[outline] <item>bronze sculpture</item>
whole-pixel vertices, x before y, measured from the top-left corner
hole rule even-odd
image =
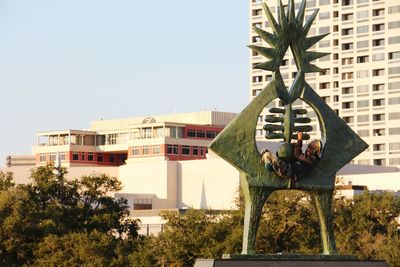
[[[278,21],[273,17],[267,5],[263,4],[264,10],[273,31],[270,33],[255,27],[254,31],[271,47],[253,46],[248,46],[270,60],[253,67],[273,72],[273,79],[262,91],[217,137],[209,148],[223,158],[239,170],[240,174],[240,182],[245,198],[245,217],[242,254],[250,255],[255,254],[255,244],[257,231],[263,206],[271,193],[276,190],[290,189],[303,190],[310,194],[314,206],[318,214],[322,242],[323,254],[328,255],[337,254],[332,224],[331,208],[336,172],[369,146],[355,134],[350,128],[315,92],[305,80],[305,73],[322,71],[317,67],[309,62],[329,54],[325,53],[306,51],[328,34],[306,37],[319,10],[315,10],[303,25],[306,1],[302,1],[296,16],[295,11],[294,0],[289,0],[286,14],[281,1],[278,0]],[[309,119],[296,117],[296,114],[304,114],[304,110],[294,110],[291,105],[295,100],[300,99],[308,104],[317,115],[321,130],[321,139],[324,148],[320,162],[307,176],[300,180],[282,179],[273,171],[269,171],[260,162],[261,156],[256,146],[255,134],[258,117],[266,105],[275,99],[280,99],[284,104],[284,108],[271,110],[284,115],[280,118],[267,117],[267,122],[272,123],[276,122],[281,124],[263,127],[267,132],[267,138],[282,139],[287,143],[291,142],[296,131],[307,131],[308,127],[298,126],[294,123],[308,123]],[[287,90],[279,70],[284,56],[290,46],[298,71],[295,79],[289,90]]]

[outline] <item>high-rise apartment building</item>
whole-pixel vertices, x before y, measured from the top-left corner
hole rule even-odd
[[[307,0],[306,9],[306,18],[318,7],[319,12],[310,31],[308,36],[331,33],[310,49],[310,51],[331,52],[328,56],[316,60],[312,63],[324,70],[319,73],[310,73],[306,75],[306,80],[332,109],[351,126],[353,130],[371,146],[367,150],[354,159],[354,163],[369,165],[385,165],[400,166],[400,0]],[[272,32],[262,7],[263,0],[250,0],[250,44],[268,46],[257,34],[252,28],[254,26]],[[250,68],[250,99],[254,98],[272,79],[272,72]],[[296,66],[289,49],[280,68],[286,86],[290,86],[296,75]],[[292,105],[296,108],[308,108],[314,129],[311,133],[312,138],[319,136],[317,119],[311,108],[304,102],[298,100]],[[256,135],[257,139],[264,138],[265,133],[262,129],[264,122],[264,117],[269,111],[265,108],[260,117]],[[251,67],[266,60],[262,56],[250,50],[250,61]],[[277,11],[277,0],[265,0],[275,16]],[[276,100],[266,107],[278,107],[283,104]],[[295,0],[296,11],[300,5],[301,1]],[[287,6],[287,0],[282,0],[283,4]]]

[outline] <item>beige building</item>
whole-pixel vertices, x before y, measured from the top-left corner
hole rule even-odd
[[[331,54],[314,62],[323,72],[306,74],[306,80],[333,110],[351,126],[371,147],[356,158],[353,163],[365,165],[377,165],[400,166],[400,0],[307,0],[306,19],[312,11],[318,8],[319,12],[308,36],[331,33],[309,50],[323,52],[330,52]],[[256,26],[265,30],[271,31],[263,11],[261,0],[250,0],[250,44],[267,46],[251,28]],[[271,72],[250,68],[250,98],[256,96],[268,83],[272,78]],[[280,69],[286,85],[290,86],[296,74],[296,67],[289,50]],[[294,108],[303,107],[308,108],[314,130],[310,134],[315,137],[319,136],[317,119],[311,108],[298,99],[295,103]],[[257,138],[262,140],[265,133],[262,129],[264,122],[264,116],[269,113],[266,108],[260,116],[257,134]],[[263,57],[254,52],[250,52],[250,66],[264,61]],[[275,16],[276,12],[276,0],[266,0],[266,2]],[[277,107],[282,104],[277,101],[269,104],[268,107]],[[295,0],[296,10],[301,1]],[[281,0],[286,5],[288,0]]]

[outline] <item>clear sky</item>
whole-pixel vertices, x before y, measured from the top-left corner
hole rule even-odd
[[[0,162],[3,166],[5,156],[9,154],[29,154],[37,131],[88,128],[91,120],[120,118],[135,116],[189,112],[217,109],[221,111],[240,112],[248,102],[248,5],[248,1],[212,0],[194,1],[126,0],[0,0],[0,90],[1,94],[0,113],[1,122],[0,141]]]

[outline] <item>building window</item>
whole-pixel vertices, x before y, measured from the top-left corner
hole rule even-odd
[[[363,11],[358,11],[357,14],[357,18],[358,20],[363,19],[365,19],[369,17],[369,11],[367,10],[361,10]]]
[[[93,161],[94,159],[93,153],[88,153],[88,161]]]
[[[321,12],[319,15],[319,19],[322,20],[329,19],[330,17],[330,12]]]
[[[206,131],[206,138],[210,138],[211,139],[215,138],[216,135],[214,131]]]
[[[383,61],[385,59],[385,55],[384,53],[381,53],[377,54],[373,54],[372,57],[372,61]]]
[[[373,73],[372,71],[373,76],[383,76],[384,74],[384,69],[373,69]]]
[[[353,57],[350,57],[346,58],[342,58],[342,65],[349,65],[353,64]]]
[[[73,153],[72,158],[74,161],[80,160],[79,159],[79,154],[77,153]]]
[[[262,82],[262,78],[264,77],[261,76],[255,76],[252,78],[253,82],[254,83],[258,83]]]
[[[188,146],[182,146],[182,155],[190,155],[190,147]]]
[[[342,6],[346,6],[353,5],[353,0],[342,0]]]
[[[161,152],[161,146],[160,145],[156,145],[152,147],[152,153],[155,154],[160,154]]]
[[[85,159],[85,154],[83,152],[81,155],[81,160],[84,161]]]
[[[391,29],[393,29],[400,28],[400,21],[392,21],[394,22],[389,22],[388,24],[388,28]]]
[[[374,92],[383,91],[384,89],[384,84],[373,84],[373,88],[372,86]]]
[[[389,60],[398,59],[400,59],[400,51],[395,51],[397,52],[389,52],[388,55]]]
[[[382,9],[374,9],[372,12],[372,16],[383,16],[384,14],[384,8],[380,8]]]
[[[349,13],[345,14],[342,14],[342,21],[346,21],[353,20],[353,13]]]
[[[385,114],[373,114],[373,121],[381,121],[385,120]]]
[[[354,123],[354,117],[352,116],[346,116],[348,117],[343,117],[343,120],[347,123]]]
[[[195,137],[196,135],[196,131],[192,129],[188,129],[187,134],[188,137]]]
[[[373,24],[372,27],[372,31],[383,31],[384,29],[384,24],[382,23],[378,24]]]
[[[252,39],[252,43],[256,43],[261,42],[261,37],[257,36],[253,36]]]
[[[360,100],[358,101],[357,102],[357,107],[360,108],[365,108],[369,106],[369,100]]]
[[[342,94],[353,94],[353,87],[343,87],[342,90]]]
[[[323,69],[319,74],[321,75],[319,76],[328,75],[330,74],[330,70],[328,67],[327,69]]]
[[[396,120],[400,119],[400,112],[391,112],[393,113],[389,113],[389,120]]]
[[[353,43],[346,43],[342,44],[342,50],[352,50],[353,48]]]
[[[346,80],[353,79],[353,72],[344,72],[346,73],[342,73],[342,80]]]
[[[345,36],[349,35],[353,35],[353,28],[344,28],[346,29],[342,29],[342,35]]]
[[[394,67],[390,67],[388,70],[388,73],[389,75],[398,74],[400,73],[400,67],[398,66]]]
[[[357,59],[357,63],[367,63],[369,60],[369,56],[365,55],[363,56],[358,56]],[[368,70],[367,73],[368,75]],[[367,75],[366,77],[368,77]]]
[[[330,83],[328,82],[324,82],[326,83],[320,83],[319,85],[319,89],[329,89],[330,87]]]
[[[369,121],[369,115],[358,115],[357,118],[357,122],[360,123],[364,123]]]
[[[135,157],[136,156],[140,155],[140,151],[139,147],[133,147],[132,149],[132,153]]]
[[[199,148],[196,146],[195,145],[192,149],[192,151],[193,155],[197,156],[199,153]]]
[[[385,144],[373,144],[373,151],[384,151],[385,149]]]
[[[323,26],[325,27],[320,27],[319,30],[319,34],[323,34],[331,32],[330,31],[330,26]]]
[[[384,39],[375,39],[373,40],[372,41],[372,45],[373,47],[382,46],[384,45]]]
[[[262,10],[260,9],[254,9],[256,10],[252,10],[252,16],[258,16],[262,15]]]
[[[197,130],[199,131],[196,131],[196,137],[201,138],[205,138],[205,132],[201,130]]]
[[[360,137],[368,137],[369,135],[369,130],[358,130],[357,133]]]
[[[327,5],[330,3],[330,0],[319,0],[319,4],[320,6]]]
[[[115,161],[115,155],[111,154],[109,156],[109,161],[110,163],[114,163]]]
[[[343,102],[342,104],[342,108],[345,109],[349,109],[354,108],[354,104],[351,100],[350,102]]]
[[[373,160],[374,164],[375,165],[385,165],[386,163],[385,159],[375,159]]]
[[[392,165],[400,165],[400,158],[390,158],[389,160],[389,164]]]
[[[388,12],[389,14],[400,13],[400,5],[398,6],[393,6],[388,8]]]
[[[389,146],[389,150],[400,150],[400,143],[390,143]]]
[[[385,134],[385,129],[373,129],[373,136],[384,136]]]
[[[369,85],[361,85],[357,86],[357,93],[365,93],[369,92]]]
[[[103,154],[98,154],[97,157],[97,161],[99,162],[103,162],[104,161]]]
[[[389,98],[388,101],[389,105],[396,105],[400,104],[400,97],[391,97],[393,98]]]
[[[367,74],[369,74],[369,70],[364,70],[360,71],[357,71],[357,78],[366,78],[370,75]],[[362,59],[364,60],[368,60],[368,56],[367,59]],[[361,63],[360,61],[359,63]]]
[[[358,26],[357,29],[357,34],[368,33],[369,29],[369,26],[368,25],[364,25],[362,26]]]
[[[396,127],[394,128],[389,128],[389,135],[400,135],[400,127]]]
[[[388,39],[388,43],[391,44],[395,44],[400,43],[400,36],[396,36],[392,37],[389,37]]]
[[[56,160],[56,154],[51,154],[49,155],[50,161],[51,161],[55,162]]]
[[[45,162],[46,160],[46,154],[40,154],[39,159],[40,162]]]
[[[150,147],[148,146],[144,146],[143,148],[142,146],[142,151],[143,155],[147,155],[150,154]]]
[[[360,49],[369,47],[369,43],[368,40],[363,40],[365,41],[358,41],[357,44],[357,48]]]

